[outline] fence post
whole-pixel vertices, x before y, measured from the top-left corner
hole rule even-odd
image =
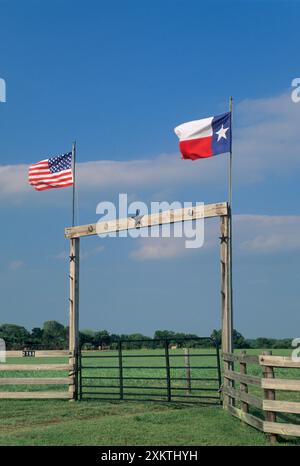
[[[78,368],[79,384],[78,397],[81,402],[82,398],[82,361],[81,346],[79,349],[79,353],[78,362],[79,360]]]
[[[190,359],[189,348],[185,348],[184,350],[185,356],[184,361],[185,359],[185,366],[186,380],[186,384],[187,394],[191,394],[191,380],[190,363]]]
[[[247,363],[245,362],[240,362],[240,373],[246,375],[247,373]],[[241,408],[243,412],[248,413],[249,413],[249,404],[243,401],[241,401]],[[240,391],[243,392],[248,393],[248,384],[240,382]],[[246,351],[244,349],[241,353],[242,355],[246,355]]]
[[[70,238],[70,254],[69,258],[70,260],[69,283],[70,288],[69,307],[69,350],[70,354],[69,359],[69,364],[73,367],[69,374],[71,380],[70,391],[72,390],[72,400],[78,400],[78,368],[79,346],[79,263],[80,245],[79,238]]]
[[[230,233],[229,228],[229,215],[220,216],[220,255],[221,277],[221,299],[222,321],[222,353],[233,353],[232,324],[232,309],[230,295],[230,264],[231,256],[230,258],[231,251],[229,243],[230,239],[229,238]],[[229,405],[234,406],[235,400],[224,393],[223,400],[223,407],[225,408]],[[230,371],[234,371],[234,363],[229,361],[224,361],[224,369]],[[234,381],[230,381],[224,377],[224,386],[230,387],[234,388]]]
[[[165,343],[165,351],[166,367],[167,385],[167,401],[170,402],[171,402],[171,383],[170,368],[169,349],[169,342],[166,338]]]
[[[274,373],[274,368],[271,366],[263,366],[263,377],[266,378],[275,378]],[[276,396],[276,391],[272,389],[264,389],[264,398],[267,400],[275,400]],[[276,413],[274,412],[268,411],[264,411],[266,421],[272,422],[276,422]],[[277,435],[275,434],[269,434],[268,436],[271,443],[274,444],[277,442]],[[266,351],[261,354],[265,355],[272,355],[272,351]]]
[[[76,371],[74,354],[73,352],[69,352],[68,363],[69,361],[70,368],[68,374],[69,381],[69,385],[68,389],[70,396],[70,401],[74,401],[76,398],[75,399],[76,393]]]
[[[119,384],[120,396],[120,400],[123,400],[124,396],[123,383],[123,370],[122,351],[122,341],[119,341],[118,344],[118,350],[119,368]]]

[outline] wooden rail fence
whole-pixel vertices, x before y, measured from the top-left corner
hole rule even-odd
[[[285,368],[300,369],[300,358],[294,359],[288,357],[274,356],[270,352],[266,352],[259,356],[253,355],[249,355],[244,350],[241,354],[233,353],[224,353],[223,358],[226,363],[224,374],[224,381],[223,388],[224,400],[223,404],[225,409],[231,414],[251,426],[263,432],[267,433],[272,444],[277,441],[277,435],[292,436],[300,437],[300,424],[278,422],[277,413],[292,414],[300,414],[300,401],[285,401],[276,399],[276,391],[295,392],[300,392],[300,379],[276,378],[274,368]],[[256,366],[256,371],[261,375],[253,375],[248,373],[249,365]],[[238,363],[240,371],[235,370]],[[249,393],[250,388],[255,393]]]
[[[40,364],[28,363],[11,363],[8,361],[0,364],[0,394],[0,399],[73,399],[75,391],[76,383],[75,360],[72,353],[67,350],[44,350],[40,351],[6,351],[6,358],[20,358],[24,357],[28,361],[37,358],[50,358],[57,357],[68,358],[68,363],[44,363]],[[32,390],[22,391],[5,391],[1,390],[3,386],[10,386],[26,386],[27,388],[33,385],[43,385],[47,386],[51,385],[62,385],[66,387],[66,390],[53,390],[49,391],[47,387],[43,390],[36,391]],[[46,377],[38,375],[45,371],[64,371],[69,375],[60,377],[54,376]],[[30,376],[20,377],[15,376],[11,377],[2,374],[6,372],[29,372]],[[32,373],[38,374],[33,376]]]

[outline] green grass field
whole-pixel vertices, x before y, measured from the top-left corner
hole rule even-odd
[[[124,380],[127,386],[134,384],[135,388],[125,389],[126,398],[133,398],[130,394],[145,391],[148,399],[156,392],[157,402],[92,400],[84,400],[80,402],[72,402],[61,400],[0,400],[0,445],[179,445],[269,445],[265,436],[224,412],[220,405],[205,405],[201,403],[202,399],[185,400],[193,403],[178,402],[181,398],[171,403],[164,402],[166,395],[166,380],[160,381]],[[123,375],[150,377],[164,377],[165,369],[137,369],[136,366],[162,366],[162,360],[158,355],[163,354],[163,350],[136,350],[123,353],[134,357],[124,358],[124,366],[132,366],[134,369],[125,369]],[[209,356],[203,358],[191,357],[192,377],[216,377],[216,369],[193,369],[193,365],[211,366],[216,360]],[[185,394],[185,369],[171,369],[171,376],[184,379],[172,381],[173,394]],[[208,381],[192,382],[192,394],[205,393],[215,395],[216,382]],[[86,377],[95,376],[118,376],[117,369],[85,369],[83,373]],[[119,394],[118,381],[105,379],[98,382],[106,386],[100,391]],[[107,358],[99,360],[89,358],[85,360],[84,365],[98,365],[109,366],[117,364],[116,358]],[[22,363],[42,363],[66,362],[60,358],[22,358]],[[170,363],[171,367],[183,365],[183,350],[174,350],[169,353],[180,356],[171,358]],[[34,377],[36,372],[2,372],[0,376],[19,377],[26,376]],[[275,375],[293,378],[300,376],[295,370],[279,369]],[[26,389],[34,390],[66,389],[66,387],[34,385]],[[1,386],[1,391],[13,389],[19,391],[24,390],[24,386]],[[38,376],[61,376],[66,374],[40,371]],[[300,444],[299,439],[282,439],[281,444]],[[249,365],[249,373],[259,374],[259,367]],[[98,388],[87,388],[94,398]],[[9,358],[8,363],[20,363],[20,359]],[[286,354],[281,349],[273,354]],[[150,358],[144,356],[151,353],[156,355]],[[87,378],[85,383],[89,384],[94,381]],[[150,388],[154,383],[158,388],[154,390]],[[196,388],[207,388],[204,393]],[[296,395],[291,395],[290,399],[296,400]],[[112,395],[97,395],[106,398]],[[104,353],[108,356],[115,353]]]

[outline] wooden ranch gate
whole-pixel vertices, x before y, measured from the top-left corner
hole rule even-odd
[[[78,400],[78,374],[80,353],[79,348],[79,278],[80,238],[103,233],[110,233],[139,228],[156,226],[194,220],[216,217],[220,217],[220,248],[221,282],[222,332],[222,351],[232,353],[232,315],[230,275],[231,265],[231,254],[230,239],[231,221],[230,208],[227,202],[219,203],[167,211],[156,214],[143,216],[137,225],[136,221],[132,217],[110,221],[73,227],[65,229],[65,237],[70,240],[70,271],[69,278],[70,288],[69,321],[69,351],[35,351],[25,354],[21,351],[7,351],[7,357],[12,359],[22,357],[22,363],[14,361],[0,364],[0,386],[4,387],[0,392],[0,398],[60,398]],[[40,358],[50,358],[53,357],[64,357],[69,362],[63,363],[41,363]],[[65,386],[63,390],[49,390],[49,386]],[[18,386],[26,386],[26,391],[15,391]],[[225,361],[225,368],[229,370],[232,366],[230,362]],[[9,377],[9,373],[19,372],[20,376]],[[14,386],[14,390],[7,390],[7,386]],[[41,391],[40,386],[46,389]],[[59,377],[56,372],[63,375]]]
[[[109,221],[104,221],[93,224],[71,227],[65,229],[65,237],[70,240],[70,272],[69,276],[70,288],[69,331],[70,352],[74,355],[75,372],[78,373],[79,355],[79,273],[80,251],[80,238],[101,234],[114,233],[133,229],[163,225],[194,220],[211,218],[216,217],[220,217],[220,255],[221,289],[222,333],[222,351],[226,353],[232,353],[232,325],[231,270],[231,251],[230,242],[231,220],[230,205],[226,202],[221,203],[211,204],[166,211],[157,214],[147,215],[143,216],[137,225],[135,219],[131,217]],[[78,400],[78,377],[74,378],[75,387],[73,398]],[[225,361],[225,369],[228,370],[232,367],[232,363]]]

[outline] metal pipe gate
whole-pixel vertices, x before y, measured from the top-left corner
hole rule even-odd
[[[108,400],[176,402],[193,403],[220,404],[221,373],[219,347],[215,340],[209,337],[192,337],[188,338],[179,338],[131,340],[119,340],[114,347],[99,351],[80,351],[79,368],[79,400]],[[135,349],[135,345],[142,346],[142,349]]]

